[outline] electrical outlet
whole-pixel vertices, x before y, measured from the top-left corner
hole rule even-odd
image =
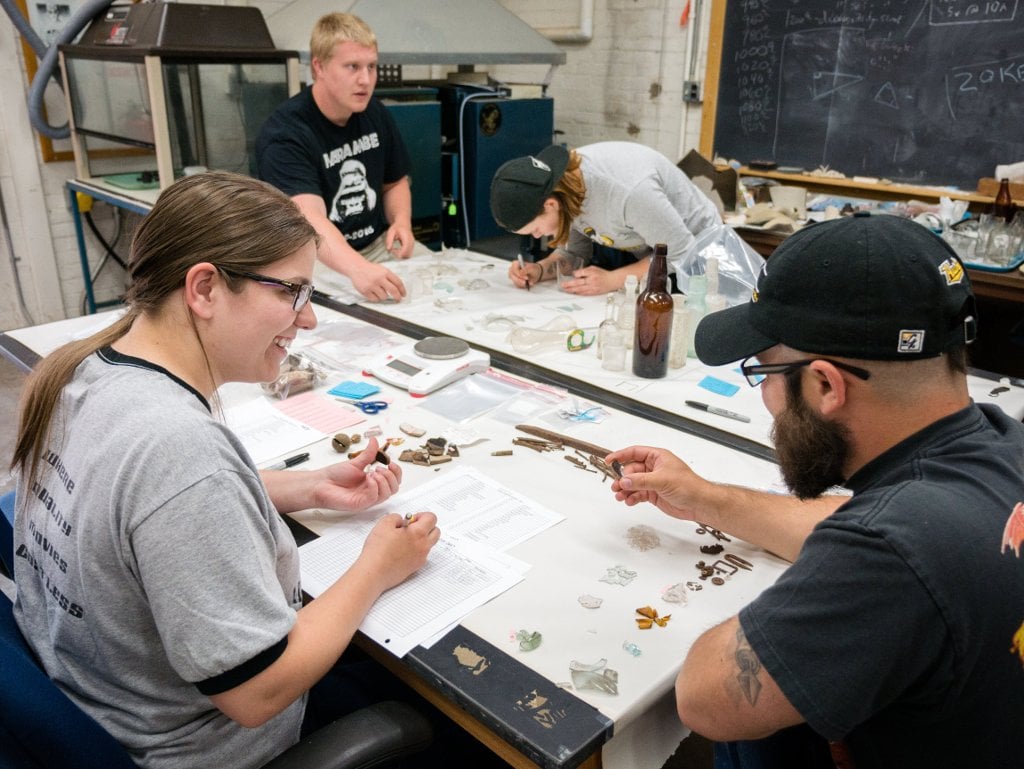
[[[699,81],[684,81],[683,88],[683,102],[701,102],[701,87]]]

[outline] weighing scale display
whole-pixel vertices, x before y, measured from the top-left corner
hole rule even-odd
[[[422,369],[398,359],[394,359],[386,364],[388,367],[393,368],[402,373],[408,376],[413,376],[421,371]]]

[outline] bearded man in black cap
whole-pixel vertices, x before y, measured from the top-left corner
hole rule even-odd
[[[610,454],[626,471],[612,489],[629,506],[647,501],[673,517],[714,526],[794,561],[779,581],[730,619],[703,634],[691,648],[675,685],[681,721],[717,743],[716,767],[938,767],[1020,766],[1020,726],[1024,721],[1024,565],[1019,559],[1024,532],[1024,426],[996,408],[971,402],[966,383],[966,346],[975,338],[975,309],[967,275],[955,253],[940,239],[914,222],[888,216],[861,216],[809,226],[787,240],[766,263],[750,302],[704,317],[696,332],[696,352],[703,362],[719,366],[736,360],[775,418],[773,431],[781,472],[795,496],[776,495],[707,482],[666,450],[636,446]],[[836,484],[847,487],[853,496],[821,496]]]

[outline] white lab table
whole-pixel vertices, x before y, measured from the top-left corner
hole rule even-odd
[[[486,439],[464,447],[458,460],[434,467],[403,465],[405,489],[411,489],[462,462],[564,514],[567,520],[517,546],[509,553],[532,565],[523,582],[467,616],[456,630],[429,650],[420,647],[395,664],[399,673],[419,682],[440,706],[468,712],[477,725],[512,747],[501,755],[516,765],[640,767],[659,767],[686,733],[675,715],[672,685],[687,648],[703,630],[731,616],[777,578],[786,565],[781,560],[739,541],[725,542],[726,550],[754,564],[717,587],[699,580],[695,562],[714,560],[698,548],[716,541],[694,523],[671,520],[647,505],[629,508],[615,502],[601,476],[574,468],[559,452],[541,454],[516,446],[512,456],[492,456],[491,451],[512,448],[515,425],[484,413],[456,426],[430,409],[432,396],[416,399],[399,389],[377,381],[392,406],[351,430],[380,425],[386,437],[399,436],[398,425],[406,421],[425,428],[428,436],[457,429]],[[345,339],[373,326],[388,329],[389,344],[409,341],[398,333],[457,336],[486,351],[524,381],[543,380],[547,395],[564,385],[566,394],[551,408],[573,408],[582,397],[602,404],[607,417],[598,424],[524,420],[611,449],[635,443],[668,446],[707,478],[782,491],[776,467],[769,460],[768,415],[755,388],[749,388],[734,367],[707,367],[692,359],[660,381],[602,370],[593,350],[551,349],[532,354],[517,353],[507,339],[509,327],[486,316],[521,317],[514,322],[538,328],[558,314],[569,314],[579,327],[593,333],[604,314],[604,297],[572,297],[546,282],[528,292],[513,288],[506,279],[507,261],[471,252],[457,252],[393,265],[412,290],[409,300],[395,304],[338,303],[316,309],[322,325],[306,336]],[[117,311],[0,334],[0,351],[28,370],[40,355],[112,321]],[[563,690],[572,660],[588,663],[600,659],[619,672],[619,694]],[[971,375],[970,388],[975,401],[996,403],[1018,418],[1024,415],[1024,387]],[[469,645],[491,664],[479,677],[460,668],[446,644]],[[639,632],[634,622],[635,608],[648,605],[673,618],[666,626]],[[684,407],[684,399],[700,400],[751,416],[749,425]],[[668,586],[689,582],[702,585],[699,591],[686,590],[686,605],[666,603],[661,597]],[[542,632],[544,641],[537,650],[522,653],[513,639],[519,629]],[[310,510],[293,517],[316,533],[329,523],[333,514]],[[638,573],[628,586],[604,584],[599,578],[616,565]],[[311,467],[338,459],[326,439],[310,446]],[[254,386],[231,385],[223,393],[226,403],[262,396]],[[700,385],[705,376],[737,388],[731,396],[717,395]],[[604,599],[600,609],[584,609],[577,599],[587,593]],[[353,355],[347,379],[370,359]],[[707,439],[709,435],[739,436],[745,445]],[[642,653],[635,658],[622,644],[635,643]],[[637,540],[659,543],[647,550],[636,547]]]
[[[594,347],[572,352],[562,346],[531,353],[518,353],[508,339],[512,322],[527,328],[542,328],[559,315],[568,315],[588,334],[595,334],[605,310],[605,296],[581,297],[560,292],[553,281],[543,282],[527,291],[515,288],[507,277],[509,261],[470,251],[452,248],[433,257],[388,263],[409,288],[409,296],[401,302],[361,303],[344,277],[326,278],[321,287],[339,298],[332,306],[344,312],[411,334],[441,334],[462,338],[474,346],[502,357],[505,368],[525,370],[533,379],[547,374],[562,383],[630,410],[630,401],[638,405],[637,414],[728,443],[731,435],[743,440],[731,443],[734,447],[771,457],[769,432],[772,420],[761,399],[759,389],[750,387],[739,371],[738,364],[711,367],[690,356],[683,368],[669,369],[666,378],[651,380],[632,376],[628,351],[626,371],[615,373],[602,368]],[[974,402],[996,404],[1016,419],[1024,419],[1024,387],[1022,381],[975,371],[967,379]],[[685,400],[699,401],[750,417],[749,424],[685,406]],[[760,453],[742,442],[765,448]]]
[[[431,399],[445,393],[415,399],[403,390],[366,378],[380,386],[389,408],[350,428],[355,433],[377,424],[385,437],[404,437],[405,444],[390,449],[391,456],[422,441],[402,435],[397,425],[409,422],[425,429],[428,437],[452,431],[484,439],[472,445],[467,438],[454,461],[429,468],[403,463],[403,489],[411,489],[460,465],[470,466],[565,516],[565,520],[508,551],[531,566],[523,581],[467,616],[461,625],[428,649],[419,647],[391,666],[409,679],[425,682],[439,704],[462,711],[514,749],[502,755],[518,766],[660,767],[687,733],[675,714],[673,684],[686,650],[701,632],[734,614],[779,576],[787,564],[770,554],[736,540],[722,541],[726,551],[746,559],[754,568],[735,572],[719,586],[699,579],[698,561],[715,561],[698,548],[718,541],[698,524],[670,519],[647,504],[631,508],[616,502],[601,474],[580,470],[562,457],[572,451],[539,453],[511,443],[519,433],[513,424],[485,414],[455,425],[431,410]],[[714,479],[744,482],[767,489],[782,489],[774,463],[609,407],[601,423],[560,423],[551,413],[572,403],[568,394],[528,422],[608,448],[637,443],[669,445],[692,462],[695,471]],[[38,355],[113,320],[117,313],[108,313],[4,334]],[[590,663],[603,659],[619,674],[618,695],[591,690],[565,690],[571,661]],[[366,323],[323,308],[319,330],[301,334],[297,349],[321,332],[336,340],[356,336]],[[256,385],[232,384],[221,390],[227,406],[265,396]],[[312,458],[298,470],[338,460],[327,437],[305,448]],[[649,605],[672,619],[663,627],[638,630],[635,609]],[[479,675],[459,664],[452,653],[456,646],[469,648],[489,663]],[[315,533],[321,531],[337,514],[313,509],[293,517]],[[513,636],[518,629],[541,632],[544,640],[535,651],[521,652]],[[637,574],[627,586],[602,582],[600,578],[617,565]],[[668,586],[690,583],[685,604],[667,602],[661,598]],[[585,609],[577,599],[588,594],[604,599],[599,609]],[[352,376],[352,371],[330,373],[321,390]],[[641,653],[636,657],[623,646],[634,643]],[[492,456],[493,451],[509,449],[513,456]],[[389,344],[407,341],[389,332]],[[365,358],[350,361],[356,369],[367,363]]]

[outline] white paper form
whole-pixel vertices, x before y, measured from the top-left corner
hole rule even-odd
[[[432,550],[425,566],[402,584],[386,592],[371,609],[360,629],[378,644],[400,656],[460,621],[465,615],[519,582],[529,565],[499,552],[564,519],[561,515],[541,507],[470,468],[457,468],[388,501],[383,510],[352,516],[329,526],[320,538],[300,547],[300,561],[304,591],[315,597],[332,585],[356,560],[367,536],[382,512],[405,514],[429,510],[437,515],[443,538]]]
[[[225,422],[240,439],[255,463],[259,465],[269,460],[292,452],[322,439],[325,434],[284,414],[261,397],[241,404],[225,408],[224,413]]]
[[[451,535],[486,545],[504,551],[530,538],[545,529],[563,520],[564,516],[542,506],[471,468],[459,466],[409,492],[395,496],[388,506],[388,510],[404,514],[428,511],[436,513],[443,538]]]
[[[359,629],[382,647],[401,658],[424,640],[457,623],[468,613],[521,581],[527,566],[520,561],[486,547],[449,538],[438,542],[431,551],[426,565],[401,584],[385,592],[374,604]],[[299,548],[303,590],[316,598],[354,563],[375,521],[362,516],[355,526],[345,525],[328,529],[323,536]]]

